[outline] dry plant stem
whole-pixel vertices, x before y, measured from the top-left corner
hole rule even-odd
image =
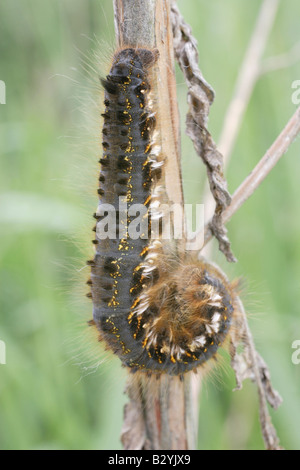
[[[223,214],[223,221],[225,225],[244,203],[255,191],[266,177],[279,160],[287,151],[300,132],[300,106],[294,114],[278,137],[254,169],[234,193],[232,197],[232,202]],[[204,244],[211,240],[213,234],[210,226],[211,222],[208,222],[204,229]],[[201,240],[202,234],[198,234]]]
[[[286,68],[298,63],[300,59],[300,42],[298,42],[287,52],[283,54],[277,55],[278,56],[268,58],[264,60],[261,66],[260,75],[261,76],[267,73],[281,69]]]
[[[258,389],[259,403],[260,421],[264,443],[267,450],[276,450],[280,449],[279,444],[279,440],[277,436],[276,431],[272,423],[268,410],[267,401],[276,409],[281,403],[281,399],[277,392],[273,390],[270,382],[268,369],[262,359],[256,351],[250,329],[248,325],[246,314],[242,303],[238,297],[237,299],[238,307],[241,317],[240,321],[243,323],[242,328],[244,338],[243,342],[244,342],[246,360],[244,360],[245,365],[241,366],[242,361],[237,361],[238,356],[234,353],[232,364],[237,376],[238,388],[241,388],[241,382],[246,378],[251,378],[256,384]],[[241,373],[244,367],[244,372],[241,374]],[[244,375],[243,378],[239,375]]]
[[[253,31],[240,68],[232,98],[226,112],[218,146],[220,152],[223,156],[224,160],[224,170],[228,166],[232,151],[241,126],[242,122],[256,83],[261,74],[262,68],[262,57],[278,10],[279,0],[264,0],[259,11]],[[209,218],[213,215],[213,203],[210,192],[207,185],[204,192],[203,201],[206,217]],[[209,252],[206,248],[204,255],[209,256]]]
[[[161,137],[161,143],[162,154],[166,156],[162,180],[164,188],[164,202],[179,204],[183,206],[180,159],[179,118],[177,109],[176,88],[174,72],[173,45],[172,31],[170,23],[170,0],[114,0],[115,26],[118,46],[158,48],[159,52],[159,60],[154,73],[158,93],[157,104],[157,119],[158,133]],[[121,438],[125,449],[190,449],[195,447],[196,440],[197,416],[188,373],[181,382],[178,377],[171,377],[167,375],[161,375],[158,379],[140,374],[132,380],[128,380],[127,391],[130,401],[125,407],[124,420]],[[169,118],[163,120],[162,115]],[[184,224],[183,220],[179,223]]]
[[[243,117],[253,91],[253,89],[260,74],[262,57],[268,39],[274,22],[279,3],[279,0],[264,0],[261,6],[253,32],[238,76],[234,92],[233,97],[227,110],[218,146],[220,151],[223,155],[225,164],[229,158],[235,141],[241,125],[243,121]]]

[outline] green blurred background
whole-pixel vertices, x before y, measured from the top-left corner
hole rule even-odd
[[[109,57],[114,43],[112,0],[3,0],[0,5],[0,79],[6,83],[6,104],[0,105],[0,148],[1,160],[0,183],[0,287],[0,339],[6,343],[6,365],[0,365],[0,449],[121,449],[119,438],[123,415],[125,374],[116,359],[106,358],[85,324],[91,317],[91,303],[85,296],[85,260],[91,251],[92,215],[96,207],[97,164],[98,152],[91,96],[97,100],[97,87],[89,77],[90,63],[101,76],[107,70],[102,55]],[[300,366],[292,363],[292,342],[300,337],[299,307],[300,303],[300,228],[299,205],[300,146],[298,139],[261,186],[228,225],[233,250],[238,259],[238,264],[228,266],[216,249],[214,256],[231,278],[242,276],[245,280],[244,298],[257,348],[269,365],[274,386],[285,400],[279,410],[271,413],[283,446],[289,449],[300,449]],[[211,110],[209,129],[217,142],[242,58],[250,36],[261,1],[233,0],[179,0],[178,5],[198,41],[201,70],[216,92],[216,98]],[[242,391],[232,392],[235,382],[227,360],[226,365],[204,383],[200,403],[199,449],[263,449],[258,419],[257,393],[253,384],[246,380]],[[229,189],[232,193],[268,148],[296,109],[291,100],[293,80],[300,79],[299,61],[288,67],[263,75],[255,87],[227,173]],[[299,24],[300,10],[299,0],[285,0],[281,3],[264,57],[287,53],[300,39]],[[184,115],[186,108],[186,90],[182,76],[177,69],[182,128],[183,173],[186,202],[200,202],[205,172],[184,132]],[[90,57],[98,49],[102,60]]]

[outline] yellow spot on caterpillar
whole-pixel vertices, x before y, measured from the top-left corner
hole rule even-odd
[[[132,312],[128,315],[127,319],[129,323],[130,324],[132,320],[132,318],[134,314],[134,312]]]
[[[142,265],[139,265],[134,268],[134,272],[137,272],[142,269]]]
[[[134,335],[134,339],[136,339],[137,334],[139,329],[140,329],[140,326],[142,318],[139,316],[138,318],[138,322],[137,329]]]
[[[106,323],[110,323],[113,327],[112,329],[112,333],[116,335],[116,334],[118,330],[118,328],[113,324],[115,323],[111,320],[110,316],[107,320],[106,318]]]
[[[121,275],[119,271],[114,272],[116,273],[111,273],[110,276],[114,279],[118,278],[116,277],[121,277]]]
[[[118,301],[116,301],[116,296],[114,295],[110,301],[109,300],[108,307],[113,307],[111,306],[115,307],[120,305]]]
[[[134,309],[139,302],[140,302],[140,298],[138,297],[133,303],[131,307],[131,309]]]
[[[151,200],[151,195],[149,195],[146,200],[145,199],[144,205],[147,205]]]
[[[129,249],[128,242],[124,237],[120,242],[118,248],[119,251],[123,250],[128,251]]]
[[[120,341],[120,342],[122,349],[122,353],[125,355],[131,352],[131,350],[127,348],[123,341]]]
[[[148,252],[149,248],[147,245],[142,251],[140,254],[140,256],[142,256],[146,254]]]
[[[120,305],[116,298],[118,294],[118,288],[117,290],[118,281],[119,280],[115,279],[114,284],[114,293],[111,299],[108,304],[108,307],[116,307]],[[122,276],[120,275],[122,274],[118,273],[119,276]]]
[[[159,357],[159,353],[156,346],[155,349],[155,353],[158,359],[158,363],[162,364],[162,360],[160,356]]]
[[[149,158],[148,156],[143,164],[143,168],[147,166],[150,162]]]
[[[145,152],[145,154],[149,152],[151,148],[151,144],[149,143],[146,148],[144,154]]]
[[[133,142],[129,141],[127,147],[125,151],[127,153],[131,153],[135,152],[135,150],[133,146],[132,147],[132,143]]]
[[[128,98],[126,100],[126,108],[130,110],[131,108],[132,110],[132,106]]]

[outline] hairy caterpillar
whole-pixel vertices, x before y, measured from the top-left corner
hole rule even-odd
[[[104,340],[110,349],[119,356],[123,364],[133,371],[164,372],[173,375],[180,375],[204,363],[215,354],[227,335],[235,309],[233,288],[218,268],[189,254],[185,254],[182,259],[172,254],[171,244],[163,244],[158,240],[151,240],[152,209],[156,202],[156,195],[163,160],[155,146],[155,115],[151,93],[151,69],[157,60],[158,52],[146,49],[125,48],[115,54],[109,75],[102,81],[105,91],[104,101],[103,152],[99,182],[99,206],[94,216],[96,220],[95,257],[87,263],[91,266],[91,277],[89,281],[93,303],[93,319],[91,323],[96,326],[100,334],[100,340]],[[134,218],[131,212],[135,204],[141,205],[148,223],[137,237],[129,237],[128,228]],[[104,225],[110,222],[113,227],[112,236],[102,237]],[[126,204],[127,210],[125,220],[120,211],[120,201]]]

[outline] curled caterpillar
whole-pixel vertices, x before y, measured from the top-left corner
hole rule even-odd
[[[91,323],[97,327],[100,337],[121,360],[124,365],[134,371],[165,372],[171,375],[180,375],[199,366],[212,357],[224,341],[230,327],[235,309],[234,302],[234,289],[218,268],[189,254],[185,254],[182,259],[171,253],[170,247],[164,245],[158,240],[151,240],[152,210],[156,205],[163,160],[155,145],[155,115],[151,93],[151,70],[157,60],[158,52],[146,49],[126,48],[115,54],[110,72],[102,83],[105,90],[104,102],[103,151],[99,181],[99,205],[94,215],[96,219],[95,258],[87,263],[91,265],[91,277],[89,281],[93,303],[93,319]],[[144,210],[142,220],[148,220],[137,237],[130,237],[129,228],[135,216],[133,209],[136,203]],[[114,228],[108,237],[103,236],[105,226],[109,224]],[[126,217],[121,210],[122,204],[126,204]]]
[[[149,275],[145,266],[144,276],[149,276],[150,284],[135,301],[135,306],[121,321],[113,315],[102,325],[102,336],[126,366],[135,371],[145,371],[166,372],[171,375],[180,375],[190,370],[194,370],[215,355],[219,347],[223,344],[232,323],[232,318],[235,310],[234,299],[234,288],[217,267],[204,260],[187,253],[184,260],[180,261],[172,254],[159,254],[155,250],[155,268]],[[151,260],[151,251],[146,259],[146,263]]]

